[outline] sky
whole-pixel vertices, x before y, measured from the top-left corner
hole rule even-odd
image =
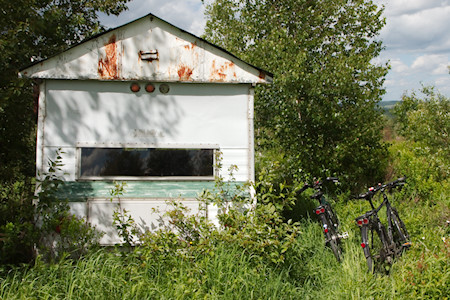
[[[391,68],[385,82],[386,93],[383,98],[384,101],[395,100],[400,100],[403,94],[409,94],[413,91],[419,92],[422,86],[435,86],[438,92],[450,98],[450,76],[448,67],[450,63],[450,0],[373,0],[378,5],[384,5],[385,9],[384,13],[386,24],[379,37],[383,42],[385,49],[373,63],[390,63]],[[204,6],[201,0],[132,0],[128,5],[129,9],[118,17],[101,15],[100,19],[103,25],[109,28],[113,28],[124,24],[151,13],[162,19],[195,35],[200,36],[206,23],[204,16]],[[212,1],[206,0],[205,3]]]

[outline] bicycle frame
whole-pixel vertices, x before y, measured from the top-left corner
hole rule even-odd
[[[342,252],[341,248],[339,244],[341,239],[346,237],[349,235],[346,233],[340,234],[338,229],[339,223],[336,215],[333,211],[329,203],[327,202],[323,192],[322,191],[322,184],[320,181],[316,181],[312,187],[318,191],[309,198],[319,200],[319,205],[314,211],[316,215],[320,218],[323,228],[323,233],[325,238],[325,242],[332,250],[337,260],[340,261],[341,259]],[[332,177],[328,177],[327,181],[337,182],[339,179]]]
[[[378,213],[381,209],[386,203],[384,201],[379,207],[368,212],[356,218],[356,222],[360,228],[362,240],[361,245],[363,249],[366,259],[369,259],[370,255],[370,249],[373,249],[374,244],[373,229],[376,233],[378,235],[382,245],[383,258],[382,256],[381,259],[389,258],[390,261],[392,256],[396,254],[396,248],[391,237],[388,233],[389,229],[387,230],[379,218]],[[371,239],[369,242],[369,231],[372,233]],[[372,207],[374,205],[371,203]],[[371,266],[368,267],[371,269]]]
[[[364,199],[368,201],[372,209],[364,214],[355,219],[360,229],[362,239],[361,246],[363,249],[370,272],[373,266],[373,262],[370,249],[374,249],[374,230],[378,236],[381,242],[381,247],[379,255],[381,261],[387,260],[390,264],[395,256],[399,255],[405,246],[409,246],[409,242],[406,242],[409,238],[405,228],[398,215],[398,214],[392,206],[386,194],[386,189],[393,188],[404,183],[404,178],[401,178],[393,182],[373,188],[369,189],[369,192],[358,196],[359,199]],[[377,213],[385,206],[386,210],[388,226],[387,230],[379,218]],[[383,198],[382,203],[377,207],[374,206],[372,199],[376,192],[381,191]],[[400,241],[404,243],[401,246],[394,237],[394,224],[396,227],[397,232],[400,236]],[[371,244],[369,244],[369,230],[371,233]]]

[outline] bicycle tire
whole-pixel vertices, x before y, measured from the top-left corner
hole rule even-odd
[[[328,242],[332,251],[338,262],[342,261],[341,260],[342,254],[342,250],[340,246],[339,238],[336,232],[335,233],[333,229],[332,231],[333,231],[330,236],[326,238],[329,239],[329,242]]]
[[[395,243],[399,246],[401,246],[401,250],[403,250],[405,244],[409,243],[410,240],[409,235],[406,229],[406,227],[402,220],[400,218],[395,208],[392,208],[390,213],[391,215],[392,229],[395,230],[398,235],[399,236],[397,236],[393,234],[393,239]]]
[[[326,212],[329,220],[336,232],[339,225],[339,221],[336,214],[333,210],[330,205],[326,205]]]
[[[322,213],[320,216],[322,223],[324,231],[325,238],[325,242],[331,249],[338,262],[340,262],[341,261],[342,251],[339,244],[339,237],[337,233],[334,228],[334,226],[331,220],[327,217],[327,213]],[[325,229],[329,229],[327,230],[325,232]]]
[[[375,230],[381,242],[381,247],[376,252],[376,256],[379,257],[379,266],[380,268],[386,263],[391,266],[393,262],[398,253],[397,246],[389,236],[385,227],[378,218],[376,221],[376,225]]]
[[[332,250],[337,260],[340,262],[342,258],[342,250],[340,241],[339,230],[338,232],[339,221],[337,218],[337,216],[329,205],[327,205],[326,207],[326,211],[328,218],[327,222],[328,221],[331,226],[330,225],[330,229],[331,235],[329,241],[330,247]]]
[[[363,246],[363,250],[366,260],[366,261],[368,268],[368,272],[373,273],[374,269],[373,268],[373,260],[370,249],[369,239],[368,234],[369,230],[368,226],[362,226],[361,228],[360,226],[361,236],[362,241],[361,244],[362,248]]]

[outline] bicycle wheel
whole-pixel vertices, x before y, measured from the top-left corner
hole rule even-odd
[[[364,254],[366,259],[368,268],[368,272],[373,272],[373,260],[370,249],[369,239],[368,235],[369,229],[369,227],[365,225],[361,227],[360,228],[362,242],[361,240],[361,246],[363,249]],[[373,237],[373,232],[372,235]]]
[[[377,246],[373,246],[372,249],[377,249],[375,253],[374,258],[378,259],[378,267],[377,265],[378,270],[385,272],[388,271],[394,260],[398,253],[396,244],[390,238],[385,227],[377,217],[374,225],[377,235],[379,239],[379,242]]]
[[[398,245],[402,251],[404,247],[409,247],[409,235],[406,229],[406,227],[402,220],[400,218],[395,208],[392,208],[390,212],[391,224],[393,232],[394,231],[392,235],[393,237],[394,242]]]
[[[340,245],[340,238],[334,226],[332,221],[327,217],[327,213],[323,213],[320,215],[323,227],[325,237],[325,241],[326,243],[331,249],[338,262],[342,261],[341,260],[342,252]]]
[[[328,219],[333,226],[333,229],[334,227],[335,231],[339,231],[337,229],[339,225],[339,221],[336,214],[333,210],[330,205],[326,205],[326,211]]]
[[[331,231],[333,231],[332,232],[329,237],[326,238],[330,241],[328,243],[332,251],[338,262],[342,261],[341,260],[342,252],[340,244],[340,240],[338,235],[336,231],[335,233],[333,228]]]

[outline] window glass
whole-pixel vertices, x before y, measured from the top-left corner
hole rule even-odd
[[[170,149],[148,148],[81,148],[81,156],[80,177],[130,176],[154,176],[158,177],[167,176],[213,176],[213,149]]]

